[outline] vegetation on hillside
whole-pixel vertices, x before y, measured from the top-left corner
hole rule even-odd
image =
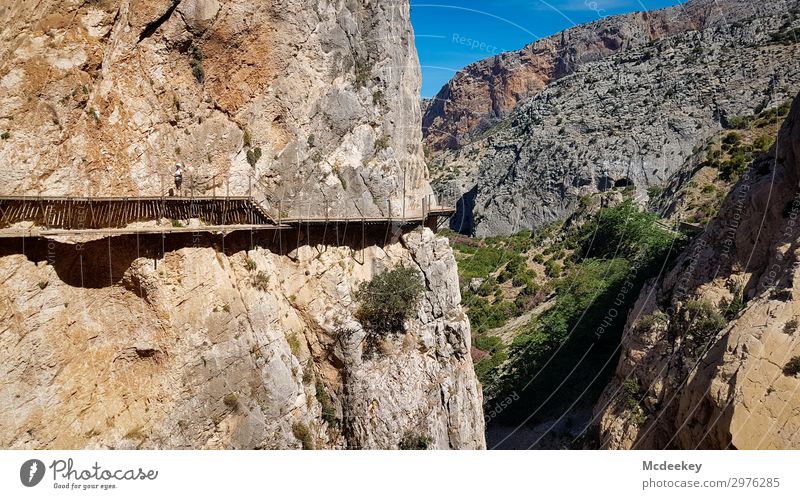
[[[534,234],[527,232],[510,237],[479,240],[463,240],[453,236],[464,293],[464,302],[473,325],[474,346],[485,355],[476,364],[476,372],[486,387],[488,402],[502,399],[513,393],[520,394],[520,401],[500,415],[502,419],[519,422],[530,415],[545,417],[580,398],[596,397],[616,365],[617,349],[626,317],[645,280],[658,274],[682,248],[684,238],[661,227],[656,215],[640,211],[629,197],[619,205],[601,210],[578,227],[558,222]],[[517,316],[526,320],[518,330],[501,338],[493,333]],[[552,292],[546,307],[540,307]]]

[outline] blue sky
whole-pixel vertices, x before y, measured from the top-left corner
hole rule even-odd
[[[521,48],[533,41],[552,35],[572,26],[593,21],[606,16],[636,11],[651,10],[681,3],[681,0],[500,0],[496,1],[476,0],[411,0],[411,11],[423,76],[422,97],[432,97],[460,69],[471,63],[498,53]]]

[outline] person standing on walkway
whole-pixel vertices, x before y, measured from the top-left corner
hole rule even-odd
[[[175,166],[174,179],[176,191],[176,195],[181,196],[181,191],[183,172],[183,165],[178,161]]]

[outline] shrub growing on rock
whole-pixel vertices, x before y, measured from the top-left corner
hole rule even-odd
[[[368,329],[377,333],[387,334],[401,330],[404,322],[415,310],[424,290],[421,273],[414,269],[402,267],[375,276],[372,280],[361,284],[355,294],[355,298],[359,306],[355,317]]]
[[[800,371],[800,356],[795,356],[784,366],[783,373],[787,376],[796,376]]]
[[[400,450],[427,450],[432,441],[430,437],[424,435],[408,432],[406,432],[398,445]]]

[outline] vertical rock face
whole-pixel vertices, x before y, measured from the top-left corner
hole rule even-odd
[[[798,187],[800,176],[800,99],[796,99],[791,113],[780,134],[774,153],[754,164],[731,193],[717,219],[678,261],[675,269],[643,291],[629,318],[617,373],[595,409],[603,445],[608,448],[704,448],[773,449],[796,448],[800,445],[800,380],[787,365],[800,354],[797,298],[798,290],[797,244],[800,237]],[[728,325],[713,319],[715,311],[733,310]],[[744,298],[739,312],[737,302],[737,296]]]
[[[396,448],[406,433],[428,438],[432,448],[484,448],[481,393],[471,364],[469,323],[462,312],[455,263],[446,239],[438,239],[428,230],[417,230],[380,244],[384,236],[370,235],[359,250],[360,238],[324,245],[319,236],[296,235],[300,243],[289,251],[257,239],[254,247],[247,237],[226,239],[224,249],[217,241],[195,237],[185,243],[170,241],[163,254],[154,239],[129,237],[75,244],[29,242],[25,253],[6,246],[0,261],[0,325],[0,361],[4,383],[0,396],[0,445],[5,448],[311,448]],[[353,287],[375,274],[400,265],[420,270],[427,288],[415,317],[406,323],[406,332],[384,338],[372,352],[360,323],[354,319]]]
[[[225,189],[242,194],[254,181],[282,210],[316,214],[326,211],[372,214],[392,212],[417,208],[429,190],[420,148],[419,70],[406,2],[284,0],[267,2],[200,0],[49,0],[44,2],[20,1],[0,7],[4,24],[0,37],[0,129],[11,136],[0,144],[1,178],[6,190],[53,194],[154,195],[168,188],[175,161],[184,161],[188,171],[187,186],[197,193]]]
[[[461,307],[455,261],[446,241],[426,229],[405,233],[394,227],[380,234],[356,230],[229,236],[120,237],[93,241],[4,240],[0,256],[0,362],[4,383],[0,393],[0,448],[396,448],[405,436],[434,448],[484,448],[482,398],[469,355],[470,329]],[[276,207],[293,215],[379,215],[417,209],[430,191],[421,154],[419,71],[406,2],[340,1],[149,0],[23,1],[0,6],[0,132],[0,179],[6,191],[19,194],[102,195],[155,195],[168,188],[176,159],[186,163],[184,186],[197,194],[225,191],[238,195],[256,188]],[[426,281],[425,297],[402,333],[393,334],[367,349],[366,332],[354,317],[353,289],[378,273],[401,266],[419,269]]]

